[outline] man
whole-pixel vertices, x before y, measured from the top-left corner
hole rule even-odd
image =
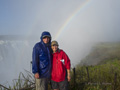
[[[41,37],[41,41],[35,44],[34,49],[33,47],[32,60],[32,71],[34,74],[36,81],[36,90],[48,90],[48,82],[50,77],[51,71],[51,36],[49,32],[46,31],[42,33]]]
[[[58,48],[58,46],[59,46],[57,41],[52,41],[51,46],[51,47],[53,51],[52,67],[51,76],[51,81],[52,89],[55,90],[68,90],[68,81],[70,81],[70,66],[71,66],[69,57],[67,55],[64,51]]]

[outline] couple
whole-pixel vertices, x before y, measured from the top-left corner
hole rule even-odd
[[[48,90],[48,83],[50,79],[52,89],[55,90],[68,90],[68,81],[70,81],[70,60],[69,58],[64,51],[58,48],[58,46],[59,46],[57,41],[52,41],[51,43],[51,36],[49,32],[46,31],[42,33],[41,38],[41,42],[36,43],[33,49],[32,60],[32,71],[34,74],[36,82],[35,81],[36,85],[36,90]]]

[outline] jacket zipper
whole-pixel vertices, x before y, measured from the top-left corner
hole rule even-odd
[[[57,60],[56,65],[56,72],[57,72],[58,68],[58,53],[56,59]],[[56,74],[57,74],[57,73],[56,73]]]

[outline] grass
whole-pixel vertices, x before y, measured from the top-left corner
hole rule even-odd
[[[97,65],[93,66],[83,66],[77,65],[76,68],[76,86],[74,87],[78,88],[74,90],[113,90],[113,88],[117,88],[114,90],[120,90],[120,85],[119,87],[120,83],[120,60],[115,59],[111,61],[109,60],[104,64]],[[74,81],[74,80],[72,77],[71,83],[75,82]],[[73,70],[71,73],[73,78],[74,74],[73,76]],[[82,88],[82,89],[79,88],[83,87]],[[73,90],[75,89],[70,89]]]
[[[35,80],[33,74],[32,74],[28,71],[25,70],[27,75],[26,76],[21,72],[19,75],[18,79],[14,79],[13,81],[13,85],[11,87],[10,85],[8,89],[6,86],[1,85],[0,90],[34,90],[35,84]]]
[[[76,65],[75,70],[75,76],[73,70],[71,70],[71,83],[70,81],[69,86],[70,90],[120,90],[120,43],[101,43],[93,47],[93,48],[88,56],[85,57],[80,64]],[[21,73],[20,74],[18,78],[19,79],[13,80],[13,86],[9,86],[9,88],[8,89],[13,90],[35,90],[35,80],[33,74],[29,73],[31,72],[26,71],[27,75],[25,77],[25,74]],[[6,88],[7,87],[0,86],[0,90],[8,90],[3,88]],[[47,90],[52,90],[50,85],[49,83],[49,89]]]
[[[69,86],[70,90],[114,90],[115,87],[115,90],[120,90],[120,60],[116,59],[115,60],[109,61],[104,64],[97,65],[93,66],[83,66],[77,65],[75,71],[76,75],[75,73],[75,84],[74,81],[74,73],[71,69],[71,83],[70,81]],[[33,74],[29,73],[31,72],[26,71],[27,73],[26,77],[23,73],[20,73],[19,78],[15,80],[13,80],[13,86],[8,86],[10,87],[7,89],[13,90],[35,90],[35,80]],[[47,90],[52,90],[50,85],[49,83],[49,89]],[[4,89],[0,87],[0,90],[8,90],[6,89]]]

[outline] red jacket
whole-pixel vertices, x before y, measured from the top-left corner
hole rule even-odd
[[[67,69],[70,70],[70,66],[71,66],[69,57],[68,57],[64,51],[63,50],[59,50],[55,53],[53,53],[52,66],[51,78],[53,81],[60,82],[65,80],[66,72]]]

